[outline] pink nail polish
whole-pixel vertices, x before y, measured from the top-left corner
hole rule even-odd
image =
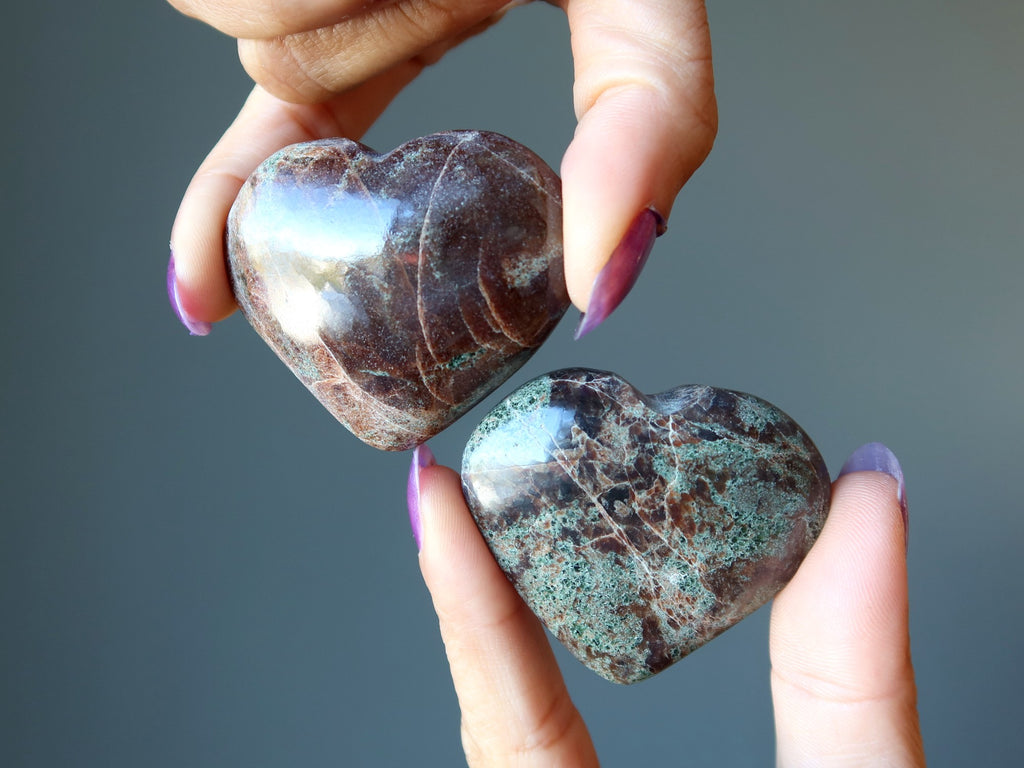
[[[666,231],[665,219],[652,208],[647,208],[634,219],[620,243],[594,281],[587,311],[581,318],[574,337],[577,341],[602,323],[620,304],[634,285],[652,249],[655,239]]]
[[[213,327],[210,323],[197,320],[191,317],[183,307],[181,303],[176,276],[174,255],[172,251],[169,261],[167,272],[167,290],[170,303],[177,318],[193,336],[207,336]]]
[[[407,502],[411,527],[418,552],[422,547],[422,526],[419,507],[420,485],[420,473],[423,468],[435,465],[436,460],[432,452],[425,443],[416,448],[413,452],[407,487]]]

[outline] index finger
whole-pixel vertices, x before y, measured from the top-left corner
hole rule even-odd
[[[180,319],[194,335],[204,335],[209,332],[206,324],[220,320],[232,313],[236,306],[227,272],[224,248],[224,233],[229,210],[245,179],[268,156],[289,144],[333,136],[359,138],[395,95],[422,70],[423,61],[410,61],[381,74],[325,103],[312,105],[295,105],[278,100],[257,85],[234,122],[197,170],[181,202],[171,233],[171,266],[168,277],[169,298]]]

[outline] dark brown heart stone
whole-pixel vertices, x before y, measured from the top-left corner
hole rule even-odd
[[[236,299],[249,322],[329,411],[361,440],[379,449],[398,450],[414,447],[441,431],[516,371],[548,336],[569,305],[562,268],[560,180],[532,151],[496,133],[465,131],[440,133],[412,141],[384,155],[344,138],[287,147],[264,162],[245,183],[230,213],[228,231],[229,262]]]
[[[465,497],[494,556],[529,606],[572,653],[591,669],[614,682],[632,683],[657,673],[724,631],[772,598],[789,581],[825,523],[830,496],[830,481],[824,462],[811,440],[792,419],[772,405],[751,395],[705,386],[686,386],[648,397],[612,373],[571,368],[539,377],[514,392],[483,420],[467,444],[462,469]]]

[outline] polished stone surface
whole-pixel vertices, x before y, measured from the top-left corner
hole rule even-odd
[[[772,405],[751,395],[703,386],[687,386],[646,397],[613,373],[571,368],[530,381],[497,406],[480,424],[465,449],[462,470],[465,495],[478,525],[500,565],[531,608],[572,653],[595,672],[615,682],[631,683],[655,674],[721,633],[772,598],[790,579],[824,525],[831,493],[827,468],[811,440],[793,420]]]
[[[436,134],[412,141],[384,155],[342,138],[287,147],[264,162],[245,183],[230,213],[228,233],[229,261],[236,298],[246,318],[313,394],[361,440],[379,449],[398,450],[414,447],[446,427],[519,368],[551,332],[569,304],[562,269],[560,180],[531,150],[494,133],[462,131]]]

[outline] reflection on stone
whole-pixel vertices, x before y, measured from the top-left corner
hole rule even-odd
[[[826,466],[811,440],[792,419],[768,403],[750,395],[704,386],[685,386],[649,398],[612,373],[571,368],[534,379],[502,402],[482,421],[467,444],[462,469],[465,494],[478,525],[503,570],[541,621],[586,665],[609,680],[628,684],[655,674],[713,638],[771,599],[789,581],[825,523],[831,486]]]
[[[228,233],[229,260],[236,297],[246,318],[295,374],[344,425],[369,445],[388,450],[412,448],[446,427],[519,368],[551,332],[569,304],[562,271],[560,182],[552,170],[528,149],[498,134],[468,131],[441,133],[412,141],[384,155],[342,138],[292,146],[272,156],[248,179],[231,210]]]

